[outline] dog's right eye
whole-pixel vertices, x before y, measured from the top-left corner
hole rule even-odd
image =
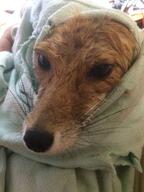
[[[88,73],[88,77],[91,78],[95,78],[99,80],[103,79],[109,76],[111,73],[113,69],[114,65],[110,64],[107,64],[103,63],[105,64],[101,63],[103,64],[98,64],[92,67]]]
[[[47,58],[45,58],[47,57],[41,54],[39,54],[38,57],[38,63],[40,67],[44,70],[50,71],[49,70],[51,69],[51,65]]]

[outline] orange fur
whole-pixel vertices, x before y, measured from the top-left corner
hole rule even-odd
[[[55,145],[56,141],[61,148],[63,142],[67,143],[67,146],[72,145],[73,141],[68,141],[64,134],[66,131],[70,134],[77,135],[81,122],[82,124],[84,114],[92,108],[92,106],[99,104],[104,98],[118,83],[123,75],[132,64],[137,47],[137,43],[131,32],[127,28],[120,24],[107,18],[103,21],[95,18],[88,18],[80,16],[73,17],[64,23],[54,28],[51,35],[47,36],[44,40],[35,46],[36,55],[34,59],[34,65],[36,77],[40,85],[38,93],[37,101],[31,113],[29,113],[25,121],[26,129],[29,129],[37,127],[38,129],[45,130],[55,135],[59,132],[60,136],[59,142],[55,140],[53,145]],[[88,73],[94,65],[103,64],[111,64],[114,66],[110,75],[103,79],[99,79],[87,76]],[[45,55],[51,64],[51,70],[47,71],[41,69],[37,62],[37,58],[39,54]]]

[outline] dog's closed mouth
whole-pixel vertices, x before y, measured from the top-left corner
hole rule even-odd
[[[25,122],[25,129],[24,142],[29,149],[36,152],[43,152],[62,151],[74,145],[74,141],[79,139],[79,135],[81,135],[82,130],[80,127],[82,117],[86,114],[91,113],[93,108],[97,106],[104,101],[107,94],[118,84],[122,77],[132,64],[134,55],[137,49],[137,43],[132,33],[123,25],[108,18],[102,21],[99,19],[80,16],[76,16],[53,28],[51,36],[46,37],[34,47],[34,72],[39,85],[37,100],[32,111],[27,115]],[[71,138],[66,136],[71,134]],[[68,133],[63,135],[64,132]]]

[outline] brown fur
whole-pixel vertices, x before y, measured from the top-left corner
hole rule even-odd
[[[35,46],[36,55],[34,59],[34,65],[36,77],[40,85],[38,93],[37,101],[31,113],[29,113],[25,121],[25,129],[37,128],[51,132],[55,135],[59,135],[58,140],[56,137],[51,150],[56,151],[56,142],[59,147],[58,151],[62,151],[63,149],[73,145],[74,140],[70,141],[65,135],[66,130],[71,135],[76,135],[83,120],[83,115],[95,105],[99,104],[120,80],[122,76],[128,69],[131,65],[133,61],[137,43],[131,32],[126,27],[107,18],[103,21],[99,19],[88,18],[77,16],[54,28],[51,35],[47,37],[41,42]],[[114,65],[113,71],[108,77],[101,79],[89,78],[87,75],[90,69],[95,65],[104,63]],[[37,57],[40,54],[45,54],[51,65],[51,71],[45,71],[38,66]],[[62,146],[63,142],[67,145]]]

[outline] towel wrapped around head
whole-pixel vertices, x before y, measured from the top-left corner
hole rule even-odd
[[[143,84],[144,80],[144,36],[142,32],[132,20],[126,15],[119,11],[102,8],[96,5],[95,1],[81,0],[33,0],[30,5],[25,11],[21,24],[16,34],[12,53],[6,52],[0,52],[0,99],[1,103],[0,114],[0,159],[0,191],[13,192],[68,192],[128,192],[133,191],[134,175],[135,169],[142,172],[140,161],[144,139],[144,88]],[[33,100],[36,94],[37,84],[33,73],[32,60],[34,44],[42,40],[47,34],[51,33],[51,29],[73,16],[74,16],[77,10],[84,16],[97,17],[104,19],[107,16],[124,25],[133,33],[140,47],[140,54],[133,62],[131,67],[121,80],[119,84],[106,98],[99,108],[94,110],[90,113],[85,121],[84,126],[91,131],[102,130],[107,130],[102,134],[94,134],[90,139],[91,145],[86,145],[85,148],[73,150],[71,153],[63,155],[56,155],[50,156],[46,154],[42,155],[30,151],[23,145],[22,134],[22,124],[23,120],[33,105]]]

